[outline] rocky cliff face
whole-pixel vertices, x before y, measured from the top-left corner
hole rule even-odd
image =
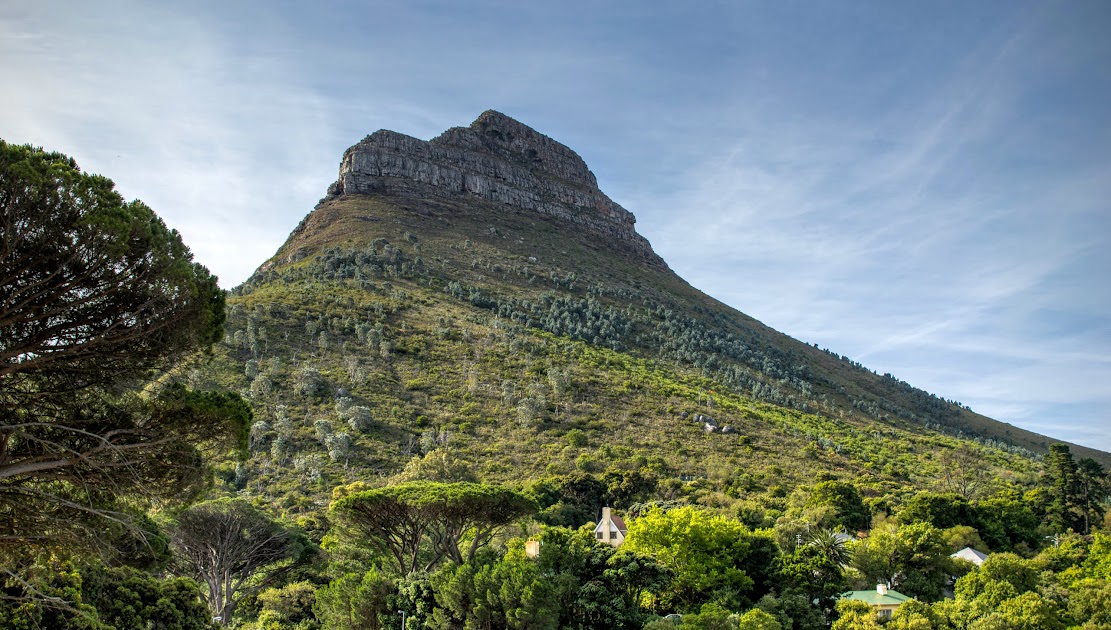
[[[337,181],[329,187],[327,200],[343,195],[360,194],[394,194],[406,196],[468,196],[557,217],[586,228],[606,238],[622,241],[647,257],[662,264],[646,240],[635,231],[633,214],[611,200],[598,188],[596,179],[582,159],[568,147],[503,114],[491,110],[483,113],[468,127],[451,128],[429,142],[387,130],[379,130],[345,151]]]

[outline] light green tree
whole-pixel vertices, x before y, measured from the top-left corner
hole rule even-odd
[[[910,525],[897,526],[890,523],[873,529],[869,537],[853,544],[852,566],[862,574],[864,584],[885,583],[902,593],[927,601],[941,600],[946,581],[953,571],[953,562],[949,557],[950,551],[942,531],[926,523],[914,523]]]
[[[690,506],[667,510],[654,508],[631,522],[623,548],[652,556],[675,574],[668,589],[656,594],[661,610],[690,611],[708,600],[735,611],[751,598],[758,597],[766,591],[777,550],[771,535],[753,532],[737,521]]]
[[[835,609],[838,618],[832,624],[831,630],[878,630],[883,627],[878,623],[876,612],[864,602],[846,599],[838,600]]]
[[[757,608],[754,608],[741,615],[737,623],[738,630],[782,630],[782,625],[771,615]]]

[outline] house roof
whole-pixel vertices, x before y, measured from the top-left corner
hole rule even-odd
[[[987,554],[978,551],[970,547],[966,547],[950,555],[951,558],[965,560],[978,566],[982,565],[987,556]]]
[[[862,591],[851,591],[841,594],[840,598],[862,601],[871,606],[878,606],[891,605],[898,606],[913,598],[904,595],[896,591],[888,590],[885,594],[881,594],[874,590],[864,590]]]
[[[627,526],[620,516],[611,513],[609,517],[615,528],[623,535],[627,533]],[[598,522],[594,530],[596,532],[601,530],[604,520]]]
[[[627,527],[625,523],[621,517],[611,513],[611,520],[620,532],[624,535],[627,531]]]

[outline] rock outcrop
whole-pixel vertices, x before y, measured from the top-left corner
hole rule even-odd
[[[596,179],[583,160],[570,148],[499,112],[489,110],[480,115],[469,127],[451,128],[429,142],[388,130],[379,130],[345,151],[337,181],[329,187],[327,200],[350,194],[394,194],[406,196],[470,196],[556,217],[584,227],[610,239],[622,240],[651,259],[658,260],[647,241],[635,231],[633,214],[611,200],[598,188]]]

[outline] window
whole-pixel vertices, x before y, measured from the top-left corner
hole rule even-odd
[[[603,533],[599,531],[600,532],[596,532],[596,537],[598,540],[602,540],[603,538]]]
[[[615,531],[611,531],[610,534],[610,539],[616,539],[617,537],[617,532]]]

